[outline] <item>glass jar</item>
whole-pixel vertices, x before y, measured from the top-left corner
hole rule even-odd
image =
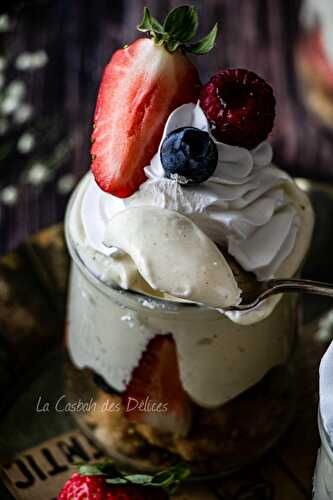
[[[267,318],[252,325],[239,325],[217,312],[200,306],[163,300],[111,287],[93,275],[81,259],[69,232],[69,217],[73,199],[67,211],[66,224],[66,239],[72,260],[68,304],[67,340],[69,355],[66,371],[66,393],[79,427],[107,454],[122,463],[141,471],[163,468],[178,460],[190,462],[194,473],[201,474],[227,473],[256,459],[271,447],[285,430],[293,417],[296,392],[294,386],[293,359],[298,322],[297,303],[294,295],[285,295]],[[140,425],[127,418],[120,391],[113,388],[113,379],[118,379],[118,384],[128,376],[122,363],[124,358],[133,358],[133,368],[140,362],[136,350],[139,342],[143,353],[146,344],[156,335],[172,335],[176,343],[181,382],[190,396],[199,387],[212,401],[224,395],[224,404],[203,405],[191,398],[192,423],[188,433],[182,436],[165,433],[156,425]]]
[[[301,29],[296,46],[295,57],[296,68],[301,85],[300,88],[304,96],[306,102],[310,109],[318,115],[324,123],[330,127],[333,127],[333,2],[330,0],[304,0],[302,7],[300,21]]]
[[[333,449],[323,425],[320,413],[318,411],[318,420],[321,442],[321,446],[318,452],[315,474],[314,475],[313,487],[314,493],[313,500],[333,500]]]

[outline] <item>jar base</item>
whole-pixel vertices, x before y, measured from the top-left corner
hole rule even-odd
[[[79,370],[69,363],[66,369],[67,373],[66,379],[67,383],[66,392],[70,401],[75,401],[78,396],[86,401],[88,397],[95,403],[88,412],[74,413],[74,417],[79,427],[105,454],[130,470],[148,472],[161,470],[177,462],[181,461],[189,463],[194,478],[205,479],[229,474],[257,460],[273,446],[292,422],[296,407],[293,377],[284,365],[274,368],[257,384],[233,400],[217,409],[209,410],[194,406],[194,415],[192,428],[188,436],[184,438],[160,434],[147,425],[130,422],[125,415],[121,403],[121,397],[115,393],[111,394],[97,386],[93,381],[93,374],[89,369]]]

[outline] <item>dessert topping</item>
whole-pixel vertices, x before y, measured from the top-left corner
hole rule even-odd
[[[181,184],[192,184],[204,182],[213,174],[216,168],[218,160],[218,153],[216,145],[207,132],[194,127],[182,127],[171,132],[163,141],[160,154],[161,160],[165,173],[166,177],[176,181]]]
[[[184,6],[172,10],[166,18],[163,25],[153,18],[147,8],[138,30],[150,33],[151,39],[140,38],[130,45],[116,51],[104,72],[98,95],[95,113],[91,152],[92,160],[92,170],[96,181],[101,189],[118,197],[125,198],[133,194],[146,179],[144,169],[156,152],[163,133],[163,129],[169,114],[181,104],[198,101],[200,89],[200,82],[197,70],[185,54],[185,50],[203,55],[214,46],[217,33],[216,25],[208,36],[193,45],[189,43],[197,31],[198,19],[196,9]]]
[[[200,99],[200,104],[210,123],[212,133],[218,141],[223,143],[252,149],[266,139],[273,127],[275,115],[275,100],[271,86],[264,80],[253,72],[243,69],[225,69],[215,74],[201,90]]]

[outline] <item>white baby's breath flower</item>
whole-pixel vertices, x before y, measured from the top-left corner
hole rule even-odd
[[[16,59],[15,64],[16,68],[23,71],[30,70],[38,69],[46,65],[48,58],[47,53],[43,50],[33,52],[24,52],[19,55]]]
[[[8,121],[4,118],[0,118],[0,135],[4,135],[8,130],[9,129],[9,125]]]
[[[33,111],[33,109],[31,105],[27,103],[22,103],[15,111],[13,117],[14,122],[19,125],[24,123],[30,119],[32,115]]]
[[[6,90],[4,99],[1,103],[0,108],[2,114],[7,115],[11,114],[18,108],[25,93],[25,86],[23,82],[18,80],[13,80],[8,86]]]
[[[6,32],[11,30],[11,22],[9,16],[6,14],[4,14],[0,16],[0,33]]]
[[[15,97],[8,95],[3,99],[3,100],[0,105],[0,110],[3,115],[9,115],[13,113],[17,108],[19,104],[19,100]]]
[[[43,164],[41,163],[35,163],[30,169],[27,174],[26,178],[27,182],[33,185],[37,186],[44,183],[48,178],[49,176],[49,171],[47,167]]]
[[[60,194],[65,195],[72,191],[76,181],[75,176],[72,174],[66,174],[59,178],[59,179],[57,183],[57,189]]]
[[[23,52],[16,58],[15,65],[16,68],[24,71],[30,69],[31,65],[31,57],[30,53],[26,52]]]
[[[17,146],[17,150],[22,154],[26,154],[30,152],[31,152],[34,147],[35,143],[35,139],[34,135],[29,132],[24,132],[21,136],[18,141]]]
[[[7,89],[7,93],[8,95],[16,97],[18,99],[20,99],[25,95],[26,89],[24,82],[20,80],[14,80],[8,85]]]
[[[18,191],[16,187],[11,185],[9,185],[1,190],[0,193],[0,201],[4,204],[10,206],[14,205],[16,203],[18,196]]]
[[[48,56],[47,54],[43,49],[32,54],[33,58],[33,67],[37,69],[38,68],[40,68],[46,65],[48,61]]]

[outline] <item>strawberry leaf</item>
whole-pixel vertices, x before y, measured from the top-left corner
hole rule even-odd
[[[154,33],[153,36],[153,40],[155,44],[155,45],[159,46],[163,46],[165,42],[165,35],[160,34],[156,33]]]
[[[195,8],[191,6],[180,6],[170,11],[166,18],[164,22],[164,28],[165,32],[169,35],[169,38],[181,43],[184,43],[192,39],[195,35],[197,31],[198,27],[198,16],[197,12]]]
[[[199,55],[203,55],[209,52],[215,45],[216,40],[218,31],[218,27],[217,23],[216,23],[211,31],[203,38],[197,42],[187,46],[186,49],[189,52]]]
[[[177,49],[181,44],[182,43],[176,40],[168,40],[166,43],[166,47],[169,52],[175,52]]]
[[[113,476],[118,476],[119,473],[113,462],[111,460],[107,460],[100,463],[91,464],[87,463],[80,463],[76,464],[78,471],[81,475],[88,476],[102,475]]]
[[[148,8],[144,6],[144,12],[143,17],[141,22],[137,27],[138,30],[142,32],[150,32],[160,34],[165,34],[165,32],[162,25],[152,16]]]
[[[85,476],[89,476],[102,475],[104,474],[101,469],[102,469],[99,465],[89,464],[83,464],[78,466],[78,470],[81,475]]]
[[[165,489],[169,494],[173,494],[176,490],[179,484],[190,476],[191,471],[187,465],[182,463],[177,464],[165,470],[152,475],[148,474],[133,474],[117,469],[112,460],[107,460],[103,462],[93,464],[85,463],[78,463],[76,465],[80,474],[86,476],[94,476],[99,475],[104,477],[107,484],[114,485],[134,484],[149,487]]]
[[[128,482],[125,478],[117,477],[115,478],[109,478],[104,481],[108,484],[118,485],[121,484],[128,484]]]
[[[206,54],[214,47],[217,35],[217,23],[213,28],[209,34],[197,42],[187,45],[193,38],[196,34],[198,29],[198,14],[196,8],[192,6],[183,5],[172,9],[166,17],[163,25],[152,16],[148,7],[144,7],[144,14],[141,22],[137,27],[138,31],[149,33],[155,44],[159,46],[164,46],[171,53],[179,49],[199,55]]]
[[[156,474],[150,484],[150,486],[160,487],[166,490],[171,494],[172,494],[177,490],[178,486],[181,482],[185,480],[189,477],[191,472],[188,466],[180,463],[166,470]]]
[[[132,475],[128,475],[124,476],[125,479],[131,483],[136,484],[144,485],[148,485],[152,483],[153,477],[152,475],[144,474],[134,474]]]

